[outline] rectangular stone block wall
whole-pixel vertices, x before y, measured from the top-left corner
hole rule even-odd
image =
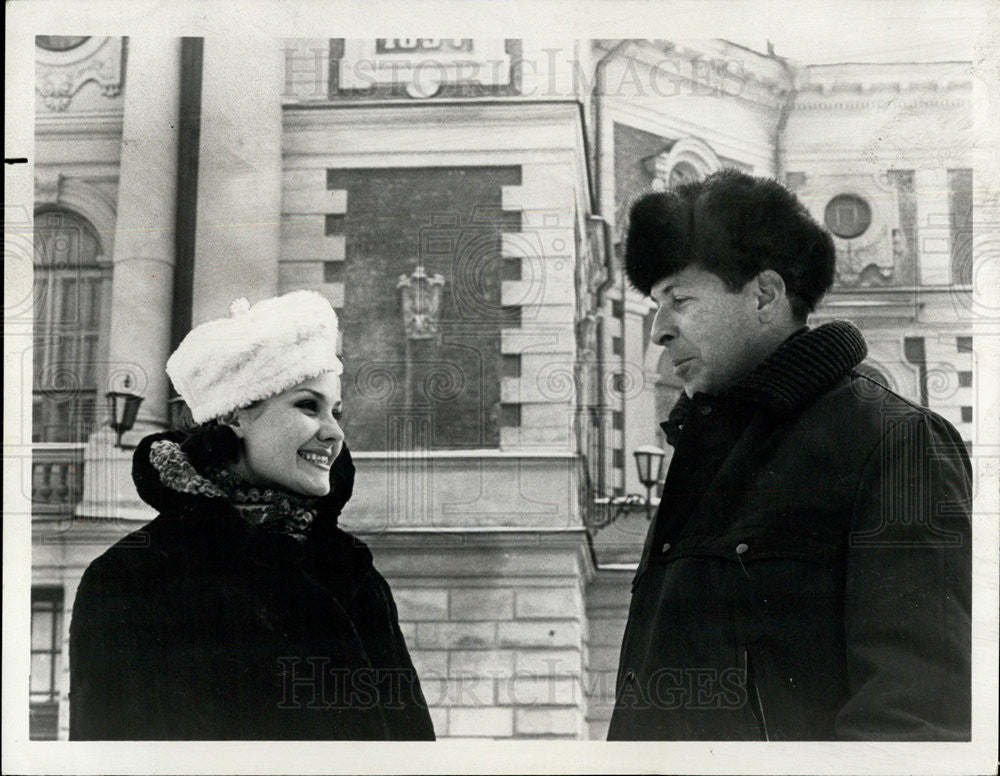
[[[589,568],[584,539],[580,533],[518,534],[399,534],[366,538],[374,553],[376,566],[390,582],[398,609],[402,630],[426,696],[438,738],[547,738],[579,739],[586,737],[586,705],[584,653],[587,631],[582,588]]]
[[[587,687],[587,718],[588,738],[592,740],[605,740],[615,699],[615,684],[621,645],[630,601],[631,581],[635,573],[634,569],[598,569],[589,583],[586,596],[586,614],[588,626],[586,677]]]
[[[341,169],[316,166],[284,170],[279,280],[282,293],[303,287],[317,290],[328,298],[340,316],[344,378],[345,428],[355,450],[381,450],[405,448],[490,448],[499,446],[501,417],[500,372],[502,330],[516,325],[516,310],[501,299],[505,268],[504,241],[520,230],[520,214],[503,208],[503,192],[521,182],[520,167],[442,167]],[[398,281],[419,267],[443,281],[439,311],[433,317],[439,324],[437,336],[408,341]],[[419,427],[413,440],[400,427],[412,419]]]
[[[500,428],[500,447],[507,450],[531,447],[574,448],[573,426],[577,395],[579,390],[574,333],[577,310],[577,292],[579,215],[574,194],[574,168],[562,162],[523,164],[520,183],[502,188],[503,210],[520,213],[520,231],[503,234],[502,252],[509,271],[501,286],[501,301],[506,308],[516,311],[517,325],[502,331],[501,352],[512,369],[504,373],[501,385],[501,408],[506,417]]]
[[[975,393],[974,376],[975,358],[973,337],[969,334],[942,333],[924,338],[926,361],[926,382],[927,404],[933,410],[944,417],[955,426],[970,449],[976,440]]]

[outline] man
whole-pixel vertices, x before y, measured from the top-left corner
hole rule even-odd
[[[970,740],[971,465],[956,429],[939,416],[898,396],[855,370],[866,354],[866,344],[854,325],[840,320],[810,330],[805,321],[833,280],[835,255],[831,239],[793,196],[776,182],[725,169],[701,181],[644,197],[632,207],[624,268],[631,283],[658,305],[650,336],[666,349],[684,391],[663,427],[674,450],[656,518],[652,521],[635,579],[620,661],[609,739]]]

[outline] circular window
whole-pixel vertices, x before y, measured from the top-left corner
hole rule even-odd
[[[832,233],[841,238],[848,239],[858,237],[866,231],[871,223],[871,208],[865,200],[855,195],[849,194],[843,194],[835,197],[827,204],[824,216],[825,223]]]
[[[36,36],[36,45],[40,48],[50,51],[59,52],[68,51],[78,47],[88,40],[90,36]]]

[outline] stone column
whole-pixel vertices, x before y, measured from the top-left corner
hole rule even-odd
[[[177,38],[133,38],[129,39],[126,94],[124,108],[113,270],[109,349],[108,389],[129,389],[144,395],[135,430],[128,437],[138,437],[165,425],[168,381],[163,367],[169,354],[175,249],[175,225],[180,59],[181,41]]]
[[[145,396],[133,430],[123,436],[123,445],[133,445],[146,434],[166,426],[168,387],[165,365],[170,346],[175,248],[175,222],[181,46],[180,38],[129,38],[123,121],[110,309],[107,380],[101,391],[127,389]],[[84,456],[83,497],[75,512],[81,516],[121,520],[148,519],[153,513],[138,497],[130,476],[132,450],[114,447],[115,435],[107,424],[90,436]]]
[[[198,198],[192,318],[193,325],[224,315],[231,300],[244,295],[252,302],[277,294],[281,207],[283,58],[279,40],[239,35],[206,38],[204,44]]]

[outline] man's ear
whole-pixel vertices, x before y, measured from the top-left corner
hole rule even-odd
[[[782,276],[774,270],[766,269],[759,273],[755,279],[756,285],[757,311],[760,322],[769,323],[773,321],[786,300],[786,287]]]

